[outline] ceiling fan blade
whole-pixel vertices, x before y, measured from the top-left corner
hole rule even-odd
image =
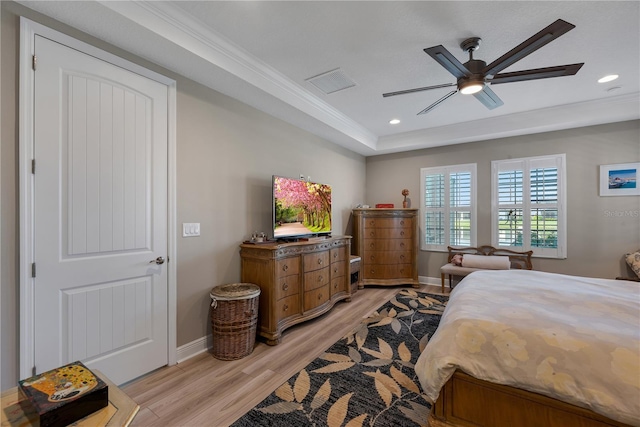
[[[482,91],[475,93],[474,96],[489,109],[491,110],[501,106],[505,103],[501,100],[486,84]]]
[[[456,83],[448,83],[446,84],[436,85],[405,90],[393,92],[385,93],[383,93],[382,97],[386,97],[405,94],[435,89],[447,87],[456,86]]]
[[[440,64],[458,79],[466,76],[470,76],[471,72],[456,58],[445,48],[441,45],[436,46],[424,49],[424,51]]]
[[[525,70],[514,72],[497,74],[490,81],[491,85],[496,84],[515,82],[530,80],[541,79],[556,77],[575,75],[585,63],[578,63],[580,64],[575,64],[542,68],[536,69]]]
[[[559,19],[511,50],[485,67],[482,73],[486,76],[494,76],[504,69],[540,48],[564,34],[576,26],[561,19]]]
[[[445,101],[445,100],[454,95],[459,91],[455,90],[450,92],[429,106],[418,113],[416,114],[419,115],[425,114],[428,112],[432,110],[439,105]]]

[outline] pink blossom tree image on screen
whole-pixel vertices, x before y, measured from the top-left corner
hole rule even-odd
[[[274,236],[287,236],[331,232],[331,187],[327,185],[286,178],[276,177],[274,181],[274,192],[276,207],[275,221],[276,220]]]

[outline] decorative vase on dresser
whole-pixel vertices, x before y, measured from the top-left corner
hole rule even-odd
[[[316,241],[303,241],[288,243],[270,242],[266,244],[253,244],[247,243],[240,245],[241,267],[241,281],[258,285],[261,289],[258,314],[258,334],[266,339],[269,346],[278,344],[285,329],[296,324],[316,317],[330,310],[336,302],[343,300],[351,301],[350,268],[351,236],[338,236]]]
[[[420,286],[418,279],[417,265],[418,239],[417,219],[418,209],[360,208],[353,210],[354,222],[354,243],[355,253],[361,257],[361,264],[359,288],[369,285],[410,285],[416,288]]]

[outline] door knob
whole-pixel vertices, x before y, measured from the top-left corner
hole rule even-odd
[[[154,264],[160,265],[164,263],[165,261],[163,257],[157,257],[156,259],[149,262],[150,264],[152,263],[156,263]]]

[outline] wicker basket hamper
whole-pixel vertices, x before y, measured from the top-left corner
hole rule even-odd
[[[260,289],[257,285],[248,283],[237,283],[233,284],[220,285],[213,288],[210,293],[211,300],[211,317],[213,341],[213,356],[221,360],[231,360],[240,359],[252,353],[255,342],[258,314],[258,306]]]

